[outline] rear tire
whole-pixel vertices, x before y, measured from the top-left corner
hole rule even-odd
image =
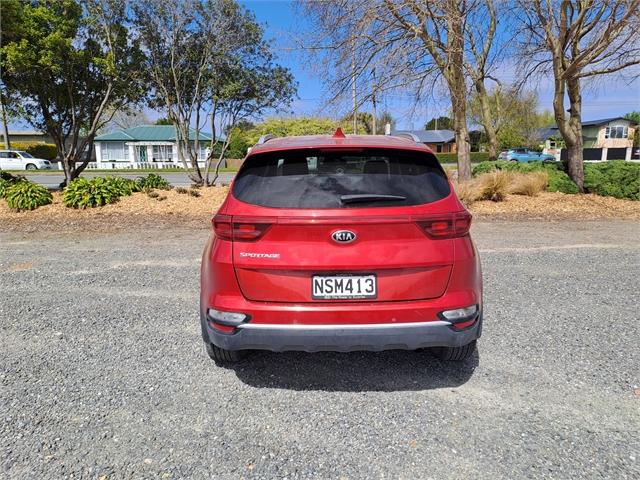
[[[476,349],[476,339],[468,344],[463,346],[457,347],[437,347],[432,350],[435,356],[442,360],[449,361],[463,361],[467,359],[472,356]]]
[[[205,347],[206,351],[210,358],[218,364],[230,364],[238,362],[246,357],[246,352],[241,350],[237,351],[228,350],[218,347],[212,343],[206,342]]]

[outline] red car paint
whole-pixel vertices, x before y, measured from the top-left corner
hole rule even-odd
[[[201,272],[201,312],[205,342],[211,338],[210,329],[229,336],[238,334],[236,327],[218,324],[207,316],[208,309],[245,313],[251,324],[292,326],[337,326],[407,324],[413,322],[438,322],[443,311],[477,305],[480,315],[452,327],[454,331],[471,328],[481,320],[482,302],[482,282],[479,258],[468,231],[471,217],[459,201],[449,181],[450,192],[444,198],[428,203],[404,206],[371,206],[348,208],[277,208],[247,203],[235,197],[233,187],[211,223],[214,231],[204,249]],[[345,136],[336,135],[274,139],[253,148],[245,161],[245,166],[255,155],[307,149],[332,154],[336,152],[366,152],[372,149],[433,155],[427,147],[407,139],[385,136]],[[312,276],[323,274],[373,274],[377,280],[377,297],[364,299],[313,299],[311,292]],[[353,242],[342,244],[332,241],[332,234],[345,228],[357,235]]]

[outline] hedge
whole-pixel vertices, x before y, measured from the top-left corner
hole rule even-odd
[[[522,173],[526,173],[538,170],[544,170],[548,172],[549,178],[548,191],[552,192],[573,193],[578,193],[578,187],[561,168],[560,164],[553,163],[533,162],[522,163],[518,162],[502,161],[489,161],[480,163],[474,167],[472,172],[473,176],[492,171],[497,169],[502,170],[514,171]]]
[[[54,144],[50,144],[34,142],[11,142],[11,148],[17,150],[23,150],[37,158],[49,160],[54,160],[57,156],[57,148]]]
[[[457,163],[457,153],[435,153],[436,156],[440,163]],[[472,163],[475,163],[488,161],[489,157],[488,152],[471,152],[470,154]]]
[[[627,162],[620,160],[591,164],[585,164],[585,189],[589,192],[604,196],[612,196],[618,198],[634,200],[640,200],[640,164]]]

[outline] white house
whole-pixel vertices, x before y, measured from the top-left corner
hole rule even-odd
[[[170,125],[143,125],[97,136],[94,141],[96,162],[96,168],[163,167],[177,167],[182,166],[179,162],[175,127]],[[198,162],[205,162],[211,139],[210,135],[200,131],[198,139],[199,143]],[[190,144],[194,145],[196,137],[196,130],[190,129]],[[186,151],[185,158],[189,159]]]

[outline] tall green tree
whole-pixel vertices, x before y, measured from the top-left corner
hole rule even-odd
[[[177,158],[189,169],[192,180],[200,184],[209,184],[209,171],[214,162],[213,152],[221,152],[215,163],[217,172],[230,141],[230,135],[222,136],[219,132],[233,132],[232,126],[241,120],[261,115],[266,110],[287,106],[295,93],[295,84],[289,71],[273,63],[273,56],[269,44],[264,40],[262,29],[252,14],[234,0],[185,0],[181,2],[161,0],[140,0],[132,4],[144,48],[147,53],[145,65],[150,74],[151,106],[166,109],[168,118],[175,126],[179,145]],[[199,133],[206,123],[207,117],[213,136],[203,170],[199,164],[201,147]],[[190,134],[193,128],[195,135]]]
[[[3,83],[20,96],[23,108],[23,118],[35,128],[45,131],[54,139],[64,170],[66,184],[77,177],[86,167],[91,158],[94,138],[98,130],[110,120],[107,110],[114,113],[119,109],[138,100],[143,93],[141,77],[138,67],[141,63],[142,55],[128,28],[127,10],[124,0],[33,0],[19,3],[13,25],[14,35],[0,47]],[[5,30],[4,16],[1,29]]]

